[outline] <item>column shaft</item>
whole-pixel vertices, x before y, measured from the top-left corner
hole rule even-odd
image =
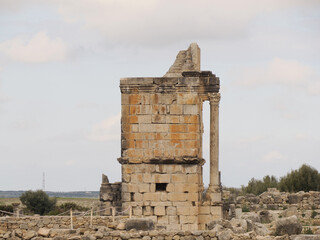
[[[219,165],[219,108],[220,94],[218,93],[212,93],[214,94],[210,94],[210,182],[209,189],[217,191],[218,188],[220,188]]]

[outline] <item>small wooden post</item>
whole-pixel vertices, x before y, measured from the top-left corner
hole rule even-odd
[[[112,217],[113,223],[115,220],[115,209],[116,208],[112,207]]]
[[[73,218],[72,207],[70,210],[70,229],[73,230]]]
[[[90,228],[92,228],[93,222],[93,207],[91,208],[90,221]]]

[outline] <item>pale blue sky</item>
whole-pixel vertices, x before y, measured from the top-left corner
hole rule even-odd
[[[191,42],[197,42],[201,49],[201,70],[211,70],[221,79],[220,134],[220,167],[223,185],[237,187],[248,182],[251,177],[260,178],[269,173],[278,177],[306,163],[320,170],[320,16],[320,2],[316,0],[245,0],[241,1],[233,0],[222,1],[214,0],[116,0],[0,0],[0,190],[19,190],[38,189],[42,187],[42,172],[46,173],[46,190],[58,191],[81,190],[99,190],[102,173],[106,173],[111,181],[121,181],[120,164],[116,161],[120,154],[120,98],[119,81],[121,77],[150,76],[162,76],[172,64],[179,50],[186,49]],[[206,164],[204,182],[208,182],[208,170]],[[208,146],[204,145],[205,158],[208,159]],[[204,108],[208,126],[208,105]]]

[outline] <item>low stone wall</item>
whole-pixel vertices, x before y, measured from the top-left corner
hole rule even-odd
[[[67,216],[43,216],[35,217],[32,216],[28,217],[0,217],[0,230],[7,231],[11,231],[16,229],[37,231],[41,228],[58,229],[71,229],[71,218]],[[118,216],[116,217],[114,222],[111,216],[94,216],[92,219],[92,228],[103,227],[116,228],[119,223],[127,217]],[[91,219],[87,216],[81,217],[75,215],[72,219],[72,223],[73,229],[89,228],[91,224]]]
[[[0,229],[0,239],[27,239],[38,240],[42,239],[51,240],[62,240],[66,239],[75,240],[94,240],[98,239],[111,240],[232,240],[230,239],[237,240],[255,239],[264,240],[300,240],[304,239],[315,240],[320,240],[320,235],[297,235],[269,236],[258,236],[255,232],[241,233],[235,233],[228,229],[220,231],[167,231],[162,230],[160,231],[109,231],[103,227],[98,229],[77,230],[59,229],[50,229],[42,228],[37,231],[26,231],[18,229],[5,232]]]
[[[116,217],[114,222],[111,217],[93,217],[92,226],[90,226],[90,217],[73,217],[74,228],[70,229],[71,219],[68,217],[24,217],[20,218],[10,217],[6,217],[0,218],[0,239],[16,240],[21,239],[27,239],[38,240],[43,239],[62,240],[66,239],[75,240],[94,240],[98,239],[113,240],[210,240],[253,239],[267,240],[278,239],[276,240],[303,239],[320,239],[320,235],[300,235],[301,227],[296,216],[291,217],[284,219],[279,219],[272,223],[268,224],[263,224],[248,215],[246,219],[233,219],[230,221],[220,219],[211,222],[207,224],[207,230],[181,231],[169,231],[162,229],[153,230],[155,226],[152,224],[147,226],[142,224],[148,219],[130,219],[122,217]],[[144,230],[135,230],[135,228],[142,229]],[[279,236],[275,237],[277,231]],[[300,234],[298,235],[287,235],[289,234]],[[281,220],[282,224],[278,224]]]

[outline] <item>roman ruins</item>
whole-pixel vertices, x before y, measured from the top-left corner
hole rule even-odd
[[[200,49],[196,43],[192,43],[188,49],[179,52],[174,63],[163,77],[151,78],[124,78],[120,80],[122,118],[121,119],[121,156],[118,160],[122,167],[122,183],[109,183],[108,178],[104,175],[100,191],[101,209],[105,209],[104,214],[111,215],[111,207],[115,207],[120,211],[124,211],[130,207],[132,216],[152,219],[157,226],[162,226],[169,230],[190,230],[205,229],[205,224],[211,221],[222,217],[221,187],[219,169],[219,124],[220,80],[210,71],[200,71]],[[203,124],[202,108],[204,101],[210,101],[210,183],[208,189],[204,195],[203,172],[203,165],[205,161],[202,156],[202,146]]]

